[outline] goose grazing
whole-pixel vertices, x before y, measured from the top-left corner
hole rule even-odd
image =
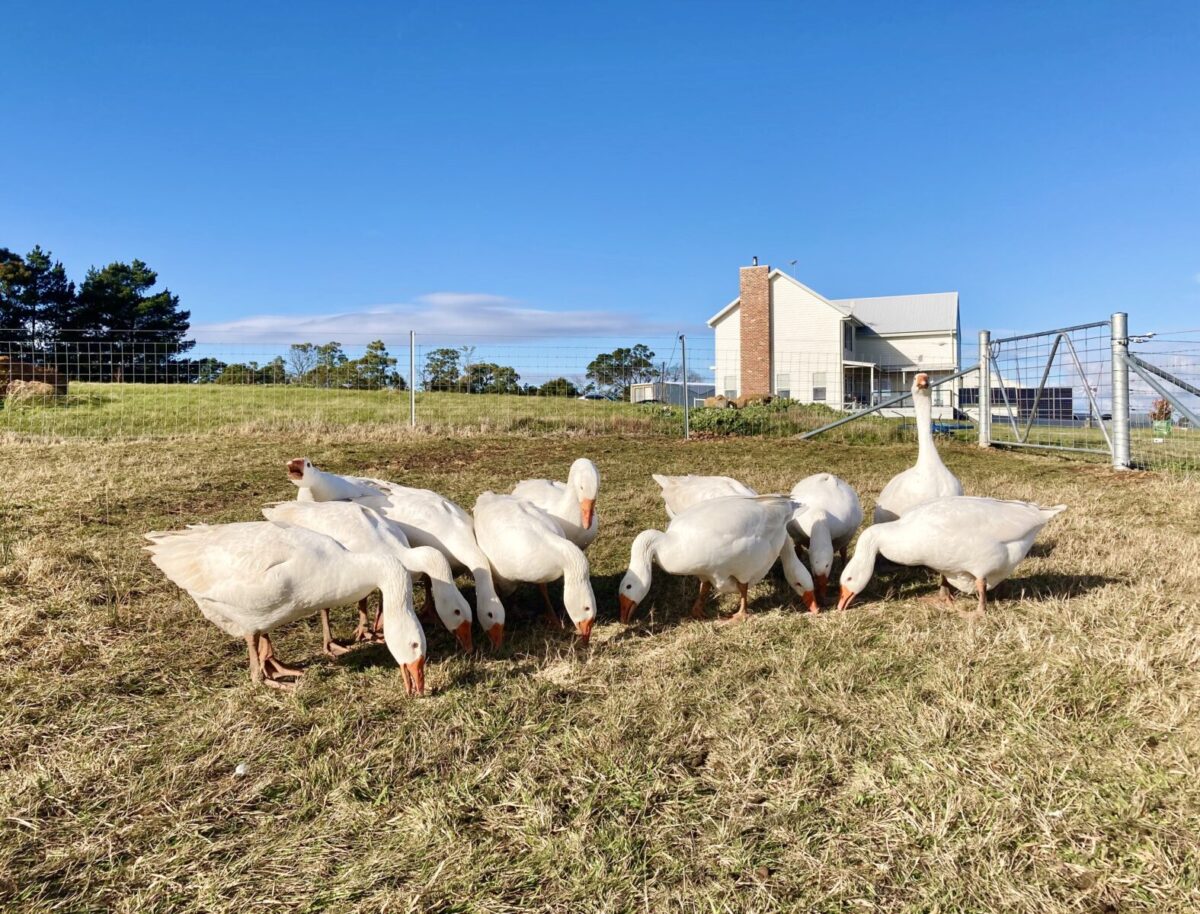
[[[567,612],[584,643],[588,642],[594,624],[596,603],[590,580],[589,565],[583,552],[567,538],[557,520],[524,499],[514,496],[483,492],[474,506],[475,529],[479,544],[489,561],[499,584],[509,590],[519,582],[543,584],[562,578],[564,583],[563,597]],[[543,598],[549,600],[543,587]]]
[[[262,512],[267,520],[291,524],[328,536],[353,553],[378,553],[396,555],[411,573],[427,575],[434,598],[434,607],[443,624],[457,639],[464,651],[472,652],[472,614],[469,604],[455,586],[448,561],[439,551],[429,547],[411,547],[400,525],[371,509],[357,503],[340,501],[320,502],[291,501],[268,506]],[[323,651],[332,656],[343,654],[348,650],[333,641],[329,625],[329,607],[322,609]],[[359,638],[366,630],[366,598],[359,603]]]
[[[361,487],[363,494],[351,495],[352,500],[374,509],[399,525],[412,546],[429,546],[442,553],[455,573],[465,570],[474,578],[476,589],[476,616],[495,648],[499,648],[503,640],[505,617],[504,607],[496,594],[488,561],[476,540],[472,518],[466,511],[449,499],[429,490],[411,488],[380,480],[340,476],[320,470],[305,458],[296,458],[287,464],[289,479],[316,502],[330,501],[345,497],[349,486]]]
[[[273,658],[268,634],[278,626],[303,618],[330,606],[356,602],[378,588],[382,593],[386,645],[401,667],[408,695],[424,692],[425,636],[413,611],[411,577],[399,559],[387,554],[349,552],[330,537],[288,524],[262,521],[221,525],[197,525],[176,531],[148,533],[150,559],[167,577],[191,596],[204,616],[228,635],[245,638],[248,650],[251,681],[283,689],[293,689],[295,684],[279,681],[282,676],[300,676]]]
[[[878,555],[903,565],[926,566],[942,574],[942,597],[952,598],[951,586],[964,593],[977,592],[979,612],[986,608],[986,591],[1009,577],[1030,549],[1038,533],[1049,520],[1066,509],[1065,504],[1047,508],[1024,502],[960,496],[935,499],[911,509],[896,521],[873,525],[860,536],[855,554],[842,573],[839,609],[846,609],[870,581]]]
[[[836,549],[845,563],[847,547],[862,522],[863,512],[857,493],[843,480],[829,473],[819,473],[807,477],[796,484],[791,491],[791,498],[807,507],[795,520],[802,534],[801,540],[807,542],[810,566],[818,601],[824,604],[828,580]]]
[[[650,588],[653,563],[672,574],[694,576],[700,579],[700,592],[690,612],[694,618],[704,619],[703,607],[710,591],[740,594],[739,611],[727,621],[740,621],[747,618],[747,589],[764,578],[777,559],[781,560],[790,585],[800,594],[810,613],[818,610],[809,573],[799,561],[786,526],[800,506],[786,496],[771,495],[754,497],[726,496],[700,502],[676,515],[664,532],[652,529],[641,532],[632,544],[630,566],[620,584],[619,601],[621,622],[628,624],[636,607],[646,598]]]
[[[932,398],[929,378],[926,373],[917,373],[911,391],[916,415],[918,442],[918,459],[915,465],[892,478],[881,493],[876,503],[873,516],[874,524],[894,521],[915,506],[935,498],[963,495],[963,490],[960,482],[941,460],[932,434]]]
[[[652,478],[662,488],[662,494],[668,517],[673,518],[697,503],[715,498],[730,496],[755,497],[758,493],[733,478],[726,476],[669,476],[661,474],[652,474]]]
[[[524,480],[515,486],[511,494],[528,501],[555,518],[559,523],[565,536],[580,549],[586,550],[594,540],[598,532],[598,520],[595,509],[600,480],[596,465],[588,458],[579,458],[571,465],[566,483],[543,479]]]

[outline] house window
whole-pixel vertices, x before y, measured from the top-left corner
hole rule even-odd
[[[724,394],[727,398],[735,398],[737,395],[737,379],[735,375],[729,375],[725,377]]]
[[[790,375],[787,373],[777,373],[775,381],[775,396],[782,398],[790,398]]]
[[[812,376],[813,387],[812,388],[812,400],[815,402],[824,402],[826,399],[826,373],[822,372],[814,372]]]
[[[844,347],[846,351],[853,352],[854,335],[852,326],[848,320],[844,324]]]

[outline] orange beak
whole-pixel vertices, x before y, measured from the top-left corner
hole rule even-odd
[[[487,633],[493,647],[498,650],[502,645],[504,637],[504,625],[501,623],[497,623],[490,628]]]
[[[813,591],[805,591],[802,596],[802,601],[810,613],[818,613],[820,610],[820,605],[817,600]]]
[[[918,389],[924,389],[929,387],[929,376],[925,373],[919,373],[915,379],[916,385]]]
[[[848,608],[856,596],[855,592],[842,585],[840,592],[840,597],[837,608],[840,610],[844,610]]]
[[[580,502],[581,514],[581,525],[585,530],[590,528],[594,517],[595,505],[595,499],[585,499]]]
[[[628,624],[638,604],[624,595],[619,595],[620,621],[624,624]]]
[[[303,478],[304,459],[300,458],[290,460],[287,464],[287,470],[290,479],[299,480]]]
[[[813,589],[817,594],[817,605],[824,606],[826,589],[829,585],[829,575],[825,574],[819,574],[813,578]]]
[[[588,644],[594,624],[594,618],[589,618],[581,621],[576,624],[577,631],[583,644]]]
[[[424,694],[425,686],[424,668],[426,659],[422,657],[410,663],[403,664],[401,668],[404,680],[406,694],[412,696]]]
[[[455,630],[455,636],[463,650],[468,653],[471,653],[473,649],[472,630],[471,623],[467,621],[463,621]]]

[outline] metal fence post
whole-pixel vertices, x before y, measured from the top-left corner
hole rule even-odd
[[[684,439],[690,438],[690,403],[687,362],[686,343],[686,335],[680,334],[682,373],[684,429]]]
[[[990,330],[980,330],[978,339],[979,353],[978,388],[978,396],[977,400],[979,412],[978,427],[978,443],[981,448],[988,448],[991,444],[991,351]]]
[[[1115,469],[1128,469],[1132,466],[1131,457],[1129,389],[1129,371],[1127,362],[1128,342],[1127,313],[1119,312],[1111,314],[1112,388],[1112,464]]]
[[[415,336],[415,331],[410,330],[410,355],[409,364],[410,372],[409,384],[410,398],[410,427],[416,428],[416,401],[415,397],[416,387],[416,375]]]

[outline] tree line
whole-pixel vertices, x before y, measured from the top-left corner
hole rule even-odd
[[[186,338],[191,314],[180,307],[180,298],[167,289],[155,292],[159,275],[141,260],[115,261],[103,267],[91,267],[78,285],[68,277],[64,265],[37,245],[25,257],[0,246],[0,332],[11,355],[60,363],[54,366],[72,377],[100,380],[158,379],[178,355],[192,348],[195,342]],[[44,358],[49,353],[57,354],[54,360]]]
[[[168,287],[155,292],[159,277],[145,262],[137,259],[90,268],[77,285],[51,253],[38,246],[23,256],[0,246],[0,354],[50,365],[73,380],[167,383],[282,384],[355,389],[407,389],[407,383],[381,340],[372,341],[359,359],[350,359],[338,342],[296,344],[264,364],[253,361],[229,363],[211,357],[187,358],[196,341],[188,338],[191,316]],[[586,367],[586,385],[561,376],[537,385],[523,383],[516,368],[474,358],[474,347],[438,348],[427,353],[421,379],[424,390],[573,397],[593,392],[628,401],[631,385],[662,378],[663,368],[654,364],[655,353],[643,344],[598,354]]]

